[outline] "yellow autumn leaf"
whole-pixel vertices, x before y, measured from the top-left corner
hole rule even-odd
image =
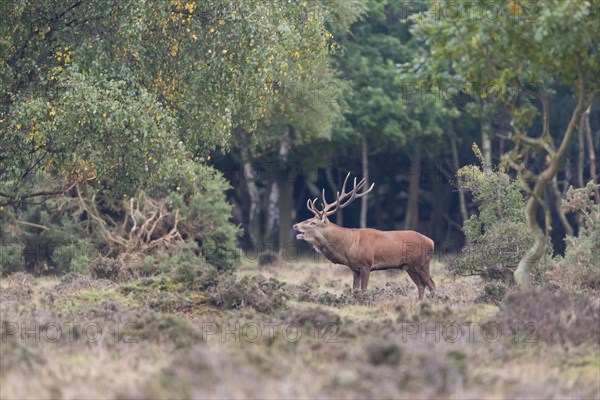
[[[519,0],[511,0],[509,5],[509,9],[512,14],[516,16],[520,15],[522,11],[522,8],[520,4]]]

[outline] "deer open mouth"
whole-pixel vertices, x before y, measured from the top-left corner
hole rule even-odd
[[[300,231],[296,236],[296,238],[302,240],[304,238],[305,232]]]

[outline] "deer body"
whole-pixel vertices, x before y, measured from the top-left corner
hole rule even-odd
[[[360,287],[363,291],[367,289],[370,272],[378,270],[395,269],[405,270],[418,289],[419,300],[423,298],[425,287],[434,292],[435,285],[429,274],[429,266],[434,250],[434,243],[430,238],[414,231],[383,231],[367,228],[355,229],[343,228],[329,221],[327,216],[346,206],[356,198],[368,193],[373,187],[357,195],[356,191],[366,184],[364,180],[357,185],[355,180],[353,189],[349,194],[344,191],[349,174],[345,179],[342,194],[338,192],[336,203],[328,204],[323,197],[323,210],[319,211],[314,206],[315,200],[308,202],[308,207],[316,216],[293,226],[299,233],[296,238],[309,242],[318,251],[333,263],[347,265],[354,273],[353,286],[354,290]],[[351,195],[350,200],[343,204],[339,202]],[[334,210],[330,210],[332,206],[336,206]]]

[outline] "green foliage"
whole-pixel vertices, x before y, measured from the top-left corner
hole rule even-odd
[[[323,65],[331,49],[331,35],[326,28],[327,20],[347,21],[348,12],[331,12],[322,2],[284,2],[170,0],[121,2],[116,0],[66,3],[59,1],[10,0],[3,2],[0,14],[0,146],[0,203],[13,203],[39,192],[61,191],[78,181],[95,179],[114,195],[133,194],[137,188],[170,180],[164,171],[181,165],[182,160],[203,161],[207,153],[219,146],[228,148],[232,129],[239,123],[252,128],[281,95],[276,86],[292,86]],[[58,177],[51,187],[33,187],[40,182],[37,174],[45,170]]]
[[[463,227],[466,238],[466,244],[463,250],[463,256],[455,258],[448,267],[452,275],[480,275],[485,278],[499,280],[509,283],[513,282],[513,272],[521,258],[534,242],[528,231],[525,216],[525,204],[522,191],[524,187],[521,181],[513,178],[503,171],[470,165],[462,168],[457,172],[458,184],[462,189],[470,191],[475,201],[479,202],[478,214],[473,215],[465,222]],[[479,149],[475,146],[476,154]]]
[[[336,63],[341,71],[341,76],[352,83],[352,92],[348,99],[347,126],[341,126],[337,133],[343,141],[344,138],[354,141],[361,136],[365,137],[374,152],[396,151],[414,146],[418,142],[426,142],[429,150],[434,149],[443,132],[448,130],[452,118],[457,116],[457,112],[452,106],[441,101],[434,96],[423,96],[423,88],[416,85],[419,78],[408,66],[408,62],[420,56],[421,50],[408,30],[413,23],[398,18],[412,8],[402,2],[388,1],[371,1],[364,17],[351,26],[351,33],[338,39],[342,50],[336,57]]]
[[[2,214],[3,223],[11,233],[10,238],[2,239],[2,258],[0,264],[1,273],[6,274],[22,271],[41,273],[50,273],[61,274],[71,272],[81,272],[85,270],[89,261],[95,256],[96,250],[89,238],[80,236],[78,215],[74,214],[52,201],[48,201],[38,206],[26,206],[16,210],[12,208],[5,209]]]
[[[75,243],[54,247],[51,259],[55,264],[65,266],[64,271],[68,271],[72,272],[81,273],[86,271],[91,260],[96,251],[94,246],[89,238],[83,238]]]
[[[117,280],[123,268],[120,262],[112,258],[104,257],[97,257],[90,262],[88,267],[91,276],[97,279]]]
[[[0,275],[6,275],[14,273],[19,271],[23,271],[25,263],[23,255],[23,246],[18,243],[0,243],[1,248],[0,249],[1,252],[0,257]]]
[[[252,308],[260,312],[269,313],[281,308],[285,305],[287,298],[287,294],[283,288],[284,284],[272,278],[267,279],[260,275],[245,276],[238,278],[233,275],[224,275],[210,292],[210,296],[214,305],[229,309],[235,309]]]
[[[538,109],[528,96],[543,94],[557,81],[562,84],[573,85],[577,82],[578,68],[585,72],[590,85],[587,89],[591,94],[598,86],[598,48],[593,44],[600,31],[598,24],[599,10],[590,2],[555,0],[529,3],[499,0],[461,4],[458,12],[448,16],[449,10],[455,10],[457,5],[450,0],[430,1],[431,13],[414,14],[411,18],[416,22],[411,32],[430,48],[428,56],[414,61],[415,67],[428,74],[433,85],[439,87],[461,87],[470,97],[470,109],[474,115],[491,118],[501,102],[512,118],[511,124],[518,132],[531,125]]]
[[[237,241],[241,233],[241,229],[230,221],[232,206],[226,201],[225,192],[231,188],[220,172],[210,167],[197,165],[187,179],[181,180],[177,191],[173,192],[167,196],[167,203],[179,210],[182,219],[179,230],[188,242],[194,242],[198,244],[199,250],[207,261],[221,270],[231,269],[239,260]]]
[[[481,235],[485,233],[486,229],[501,221],[523,224],[525,223],[525,204],[522,192],[524,188],[523,183],[518,179],[512,179],[505,171],[486,169],[473,165],[469,165],[457,170],[458,185],[463,189],[471,192],[475,201],[479,202],[479,213],[470,217],[464,224],[464,229],[467,242],[471,243],[477,241]]]
[[[507,293],[507,288],[504,284],[495,282],[491,282],[486,284],[483,291],[476,300],[476,302],[483,303],[493,304],[497,305],[501,303]]]
[[[95,276],[111,279],[120,279],[152,275],[173,270],[181,263],[203,264],[210,263],[222,271],[232,269],[238,260],[237,239],[240,233],[239,227],[229,221],[231,214],[231,205],[226,202],[224,193],[229,187],[220,173],[208,166],[197,165],[188,170],[184,169],[175,174],[168,186],[155,187],[156,194],[169,193],[172,185],[174,190],[165,200],[155,200],[140,192],[130,200],[120,200],[88,190],[81,198],[64,197],[47,201],[39,206],[9,207],[3,213],[3,238],[11,230],[11,240],[3,244],[2,272],[7,273],[24,270],[40,273],[51,273],[84,272],[89,267]],[[172,243],[168,240],[160,241],[174,230],[179,234],[177,243]],[[110,258],[94,257],[99,254],[108,255]]]
[[[566,199],[562,205],[564,212],[574,212],[579,214],[582,222],[577,237],[566,236],[566,248],[564,256],[555,257],[545,276],[549,283],[571,289],[600,289],[600,204],[594,204],[592,197],[595,189],[599,186],[591,181],[583,188],[577,189],[569,188]]]

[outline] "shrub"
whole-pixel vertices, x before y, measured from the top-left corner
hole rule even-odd
[[[219,172],[209,166],[197,165],[184,176],[179,176],[177,170],[164,187],[154,186],[151,193],[137,192],[133,197],[126,199],[115,198],[90,186],[76,188],[77,195],[52,198],[39,205],[22,205],[8,207],[0,213],[0,239],[2,243],[2,258],[0,262],[0,272],[4,274],[19,271],[42,273],[54,273],[83,272],[97,253],[120,260],[122,270],[136,277],[157,274],[161,259],[182,251],[190,251],[222,270],[231,270],[238,260],[237,241],[241,229],[230,221],[232,206],[228,204],[224,193],[230,187]],[[10,241],[3,238],[10,237]]]
[[[104,257],[98,257],[90,262],[89,267],[90,274],[95,278],[100,279],[118,280],[122,267],[118,260],[112,258]]]
[[[179,209],[182,219],[178,228],[187,242],[192,241],[198,244],[198,248],[206,260],[220,270],[231,270],[239,260],[237,241],[241,233],[241,229],[230,221],[232,207],[226,200],[225,191],[231,188],[220,172],[208,166],[199,165],[195,167],[193,176],[180,182],[178,191],[172,192],[167,197],[168,204]]]
[[[501,309],[493,320],[500,326],[502,332],[524,335],[532,334],[529,339],[539,339],[551,343],[564,343],[569,342],[577,345],[584,342],[595,343],[600,342],[600,299],[581,294],[562,291],[550,292],[542,290],[533,290],[522,292],[515,292],[508,295],[502,304]]]
[[[378,340],[370,342],[366,345],[366,349],[369,361],[372,365],[388,365],[395,366],[399,364],[402,355],[401,348],[394,342],[387,340]]]
[[[566,236],[566,248],[564,256],[555,257],[545,275],[546,281],[550,284],[571,289],[600,289],[600,205],[593,203],[592,196],[594,191],[597,186],[591,182],[584,188],[577,189],[569,188],[566,200],[562,202],[563,212],[578,212],[582,220],[577,237]]]
[[[24,267],[23,246],[17,243],[2,243],[0,251],[0,276],[5,275],[11,274],[20,271],[24,271]]]
[[[307,325],[311,325],[316,328],[324,328],[332,326],[340,326],[341,320],[338,315],[323,309],[315,307],[310,308],[302,309],[290,309],[285,311],[282,315],[283,319],[291,323],[301,327]]]
[[[478,303],[500,304],[506,295],[507,293],[507,287],[501,283],[492,282],[485,285],[483,293],[474,300]]]
[[[513,283],[513,273],[522,257],[533,245],[533,239],[527,228],[523,193],[524,183],[519,179],[514,179],[502,170],[495,170],[470,165],[462,168],[457,172],[458,184],[462,189],[470,191],[473,195],[474,200],[480,202],[478,209],[478,214],[471,216],[464,224],[463,228],[467,242],[463,250],[463,256],[456,259],[449,263],[448,267],[451,275],[479,275],[486,279],[503,281],[507,283]],[[544,258],[534,266],[534,271],[547,260]],[[548,254],[552,254],[549,238],[546,246]],[[477,155],[479,150],[475,145],[474,149]]]
[[[228,309],[232,309],[253,308],[258,311],[268,313],[276,310],[284,306],[288,298],[287,294],[283,289],[284,283],[280,282],[273,278],[267,279],[261,275],[245,276],[239,279],[232,275],[223,275],[216,286],[209,291],[213,304]]]
[[[67,273],[71,271],[83,271],[94,254],[94,248],[89,240],[81,236],[78,227],[78,215],[72,214],[68,209],[57,207],[57,200],[50,200],[38,206],[25,205],[20,208],[11,207],[5,209],[2,213],[2,221],[3,227],[0,237],[5,237],[10,230],[10,240],[2,240],[2,258],[0,262],[0,271],[4,274],[20,271],[26,271],[32,273]]]
[[[217,285],[220,276],[215,267],[198,258],[194,259],[189,255],[179,258],[177,265],[174,269],[172,275],[174,281],[183,285],[189,289],[194,290],[205,291]]]
[[[468,240],[463,250],[462,256],[451,261],[447,267],[452,275],[478,275],[487,280],[498,280],[510,285],[514,282],[513,273],[522,257],[533,244],[533,240],[524,222],[500,221],[488,226],[483,234],[474,239]],[[536,267],[545,261],[544,258]],[[546,254],[546,259],[550,256]],[[539,272],[537,268],[533,270]]]

